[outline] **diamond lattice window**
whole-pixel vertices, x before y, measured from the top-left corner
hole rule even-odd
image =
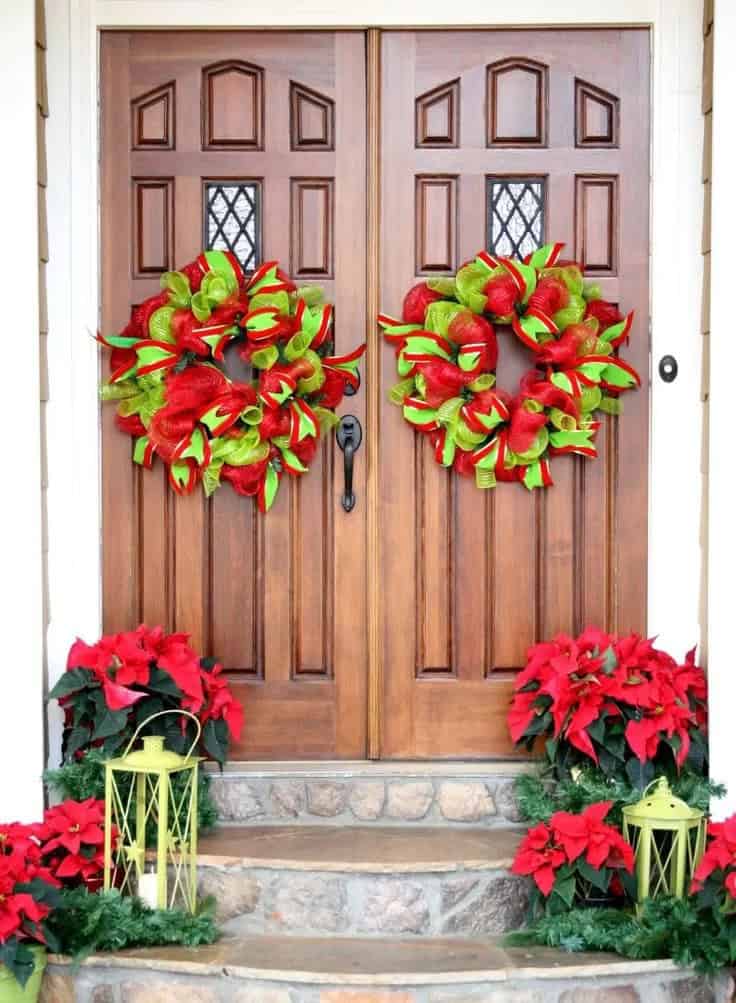
[[[208,250],[227,250],[233,252],[246,272],[252,272],[260,262],[260,190],[257,182],[206,182],[205,187],[205,245]]]
[[[542,245],[544,233],[545,178],[510,178],[488,178],[487,236],[489,252],[501,256],[522,258]]]

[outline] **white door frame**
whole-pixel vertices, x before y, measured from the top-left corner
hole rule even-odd
[[[285,0],[268,6],[252,0],[53,0],[48,4],[49,74],[52,107],[49,122],[49,224],[52,249],[49,276],[51,398],[48,409],[49,491],[49,579],[51,622],[48,640],[49,677],[52,683],[63,669],[70,641],[78,634],[94,639],[101,626],[101,521],[98,351],[91,335],[98,325],[98,31],[104,28],[156,28],[442,26],[651,26],[652,62],[651,338],[653,363],[669,352],[679,360],[679,378],[669,385],[652,376],[651,403],[658,420],[651,424],[648,629],[677,655],[698,641],[701,564],[700,532],[701,382],[700,320],[702,285],[701,233],[702,209],[701,161],[703,128],[701,115],[702,7],[699,0],[522,0],[514,6],[500,0],[469,0],[454,8],[442,0],[427,0],[420,5],[408,0]],[[52,759],[58,747],[58,721],[52,724]],[[646,337],[646,319],[638,318],[637,337]]]

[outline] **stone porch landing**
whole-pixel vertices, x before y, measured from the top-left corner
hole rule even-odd
[[[565,955],[548,949],[512,949],[492,940],[479,941],[448,939],[420,941],[325,939],[263,936],[226,939],[213,946],[194,949],[149,949],[89,958],[75,976],[64,959],[51,958],[40,1003],[304,1003],[727,1003],[733,991],[733,982],[727,974],[711,979],[675,968],[671,962],[633,962],[602,954]]]

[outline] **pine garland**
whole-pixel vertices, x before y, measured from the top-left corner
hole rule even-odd
[[[176,910],[153,910],[134,897],[122,896],[115,890],[93,894],[83,888],[61,890],[61,906],[52,913],[48,921],[50,929],[57,939],[60,953],[71,955],[78,963],[91,954],[104,951],[119,951],[127,948],[176,944],[189,947],[212,943],[218,939],[219,932],[213,918],[214,900],[205,900],[195,915]]]
[[[550,779],[544,772],[535,774],[522,774],[515,779],[514,788],[522,818],[532,824],[547,822],[552,814],[557,811],[579,813],[591,804],[611,800],[614,804],[608,817],[612,824],[620,826],[622,821],[621,811],[625,805],[637,802],[642,796],[641,788],[620,777],[608,777],[600,770],[592,766],[583,768],[577,773],[575,779],[569,777],[557,780]],[[695,808],[708,812],[711,799],[721,797],[726,793],[724,787],[688,769],[683,769],[681,773],[670,777],[672,792]]]
[[[508,935],[505,942],[512,946],[544,945],[570,952],[592,951],[609,951],[634,960],[650,960],[671,958],[679,965],[695,968],[698,972],[713,973],[734,962],[736,958],[736,943],[731,944],[727,929],[698,907],[694,899],[657,899],[647,901],[639,917],[626,910],[586,908],[538,918],[525,929]]]

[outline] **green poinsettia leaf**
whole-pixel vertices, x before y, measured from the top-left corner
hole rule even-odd
[[[48,695],[48,699],[53,700],[58,700],[71,694],[77,693],[82,690],[88,687],[99,685],[92,671],[85,668],[73,668],[65,672],[59,679]]]
[[[64,740],[64,757],[67,761],[73,759],[76,753],[82,750],[89,744],[91,735],[89,728],[82,726],[72,728],[69,732],[65,733]]]
[[[553,887],[552,895],[558,896],[564,903],[567,908],[571,908],[574,899],[576,887],[576,883],[574,875],[566,876],[562,876],[559,871]]]
[[[580,857],[576,863],[578,871],[584,880],[588,882],[595,888],[604,893],[608,891],[610,883],[611,877],[610,871],[606,868],[597,869],[588,863],[585,857]]]
[[[183,694],[171,676],[156,666],[150,669],[147,688],[155,692],[172,697],[179,700]]]
[[[209,719],[204,726],[202,734],[202,743],[208,755],[221,765],[223,765],[227,757],[228,746],[227,737],[223,735],[222,730],[216,726],[222,722],[218,722],[213,719]]]
[[[12,938],[4,943],[0,943],[0,966],[4,966],[23,989],[35,970],[35,957],[28,943]],[[13,988],[8,988],[6,992],[11,993]]]
[[[92,740],[106,738],[119,733],[126,727],[128,719],[128,710],[111,711],[109,708],[105,708],[104,713],[95,721],[95,729],[92,735]]]

